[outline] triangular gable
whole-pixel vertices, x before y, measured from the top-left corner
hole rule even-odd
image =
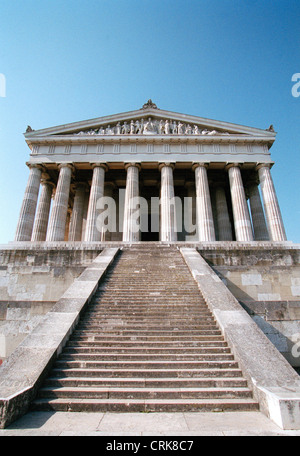
[[[32,140],[47,136],[68,136],[79,135],[83,136],[88,135],[106,136],[125,135],[191,135],[195,136],[212,135],[242,135],[274,139],[276,135],[272,127],[266,130],[220,121],[158,109],[150,99],[141,109],[97,118],[34,131],[29,126],[25,134],[25,139]]]

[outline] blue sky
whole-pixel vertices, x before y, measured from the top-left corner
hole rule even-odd
[[[275,162],[272,173],[289,241],[300,242],[299,172],[300,140],[300,97],[292,97],[292,75],[300,72],[300,35],[299,0],[59,0],[0,0],[0,73],[6,77],[6,97],[0,97],[0,152],[1,156],[0,179],[0,244],[13,240],[29,170],[25,164],[29,157],[29,150],[24,140],[23,134],[28,124],[37,129],[138,109],[150,98],[162,109],[266,129],[272,123],[277,133],[277,139],[271,149],[272,158]]]

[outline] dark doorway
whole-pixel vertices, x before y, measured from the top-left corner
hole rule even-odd
[[[141,241],[148,242],[159,241],[159,232],[151,231],[151,215],[149,212],[148,217],[148,232],[142,232],[141,235]]]

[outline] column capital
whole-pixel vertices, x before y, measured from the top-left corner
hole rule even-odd
[[[48,185],[52,187],[53,188],[55,188],[55,184],[51,181],[48,179],[42,178],[40,182],[42,186],[43,185]]]
[[[125,168],[126,171],[129,167],[134,167],[138,168],[139,172],[141,169],[141,165],[142,164],[133,162],[131,163],[126,163],[124,164]]]
[[[257,171],[262,168],[264,167],[270,169],[271,169],[271,168],[273,165],[273,163],[258,163],[255,168],[256,172]]]
[[[203,167],[207,169],[209,165],[208,163],[202,162],[195,162],[197,163],[193,163],[192,168],[193,172],[196,168],[200,167]]]
[[[75,190],[76,190],[81,187],[86,191],[87,191],[88,187],[89,189],[87,182],[81,181],[77,182],[74,182],[72,185],[72,189]]]
[[[173,169],[175,168],[175,164],[174,163],[166,162],[161,162],[163,163],[159,163],[158,168],[160,172],[162,168],[165,167],[169,167]]]
[[[241,165],[240,163],[236,163],[232,162],[234,163],[229,163],[225,166],[224,170],[225,168],[225,171],[227,171],[231,168],[233,167],[237,167],[237,168],[241,169]]]
[[[73,173],[75,170],[75,168],[73,164],[71,163],[61,163],[59,164],[58,165],[58,169],[60,170],[65,167],[69,168]]]
[[[79,186],[88,187],[88,185],[86,181],[78,181],[74,183],[74,186],[77,187]]]
[[[110,187],[115,188],[116,186],[116,184],[112,181],[105,181],[104,186],[106,187]]]
[[[93,169],[97,167],[103,168],[106,171],[108,171],[108,167],[106,163],[91,163],[92,170]]]
[[[26,164],[30,170],[31,169],[36,168],[42,171],[43,173],[45,170],[45,169],[43,165],[44,164],[34,163],[26,162]]]

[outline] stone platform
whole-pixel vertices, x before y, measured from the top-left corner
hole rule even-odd
[[[225,335],[230,341],[246,372],[249,367],[249,352],[255,353],[254,362],[247,375],[255,384],[257,376],[261,380],[260,397],[262,409],[285,429],[298,429],[299,413],[295,408],[292,420],[285,413],[277,415],[282,404],[298,404],[298,380],[274,346],[264,337],[264,342],[272,353],[272,362],[269,366],[275,375],[267,376],[268,372],[261,372],[259,368],[260,362],[256,357],[261,348],[255,346],[262,333],[238,303],[239,293],[248,293],[250,303],[257,303],[259,294],[267,293],[263,287],[268,287],[269,297],[278,293],[283,302],[289,303],[289,317],[293,307],[295,327],[299,328],[298,316],[299,282],[299,246],[289,243],[251,242],[247,243],[225,242],[215,243],[152,243],[158,247],[177,247],[188,254],[197,255],[191,262],[196,259],[196,266],[190,267],[193,275],[198,268],[208,267],[211,286],[206,296]],[[10,301],[2,311],[2,321],[7,322],[7,315],[14,315],[12,303],[17,305],[19,288],[15,288],[15,295],[10,281],[13,277],[14,284],[20,285],[19,280],[23,280],[24,292],[32,285],[35,273],[45,286],[46,293],[51,290],[49,275],[60,264],[66,277],[72,268],[78,268],[69,283],[65,282],[65,290],[61,290],[61,296],[55,300],[56,304],[38,323],[1,368],[2,385],[1,383],[2,422],[8,424],[12,419],[16,419],[14,408],[21,410],[20,405],[31,399],[41,375],[55,353],[59,352],[61,345],[77,320],[81,308],[91,297],[96,285],[106,268],[103,263],[98,273],[97,258],[106,258],[107,265],[113,260],[114,254],[119,248],[129,248],[133,245],[142,247],[148,243],[75,243],[56,242],[58,243],[21,243],[2,246],[0,253],[2,291],[10,292]],[[252,349],[247,353],[246,347],[241,347],[234,328],[238,328],[240,317],[244,328],[248,330]],[[24,360],[34,357],[27,350],[37,349],[38,340],[45,360],[29,373],[30,365]],[[228,293],[228,308],[220,313],[214,306],[214,300],[220,292],[223,298]],[[53,329],[57,330],[57,340],[47,353],[43,344],[51,342],[47,334],[52,334]],[[97,281],[90,287],[85,287],[89,281],[88,277]],[[28,294],[27,301],[31,307],[34,300]],[[283,281],[271,280],[275,273]],[[235,313],[227,313],[232,310],[230,302],[234,302]],[[25,370],[29,384],[24,384]],[[22,399],[10,400],[15,394]],[[201,277],[202,273],[198,271],[194,279]],[[206,261],[199,262],[200,254]],[[21,322],[21,313],[15,312]],[[276,370],[277,357],[280,368]],[[46,294],[40,300],[45,303]],[[24,357],[24,348],[29,358]],[[28,401],[22,410],[26,411]],[[19,267],[18,271],[9,268]],[[60,319],[64,315],[65,323]],[[68,328],[62,328],[66,322]],[[269,315],[264,315],[266,322]],[[58,319],[54,321],[55,313]],[[80,290],[74,291],[79,286]],[[263,302],[268,303],[267,298]]]

